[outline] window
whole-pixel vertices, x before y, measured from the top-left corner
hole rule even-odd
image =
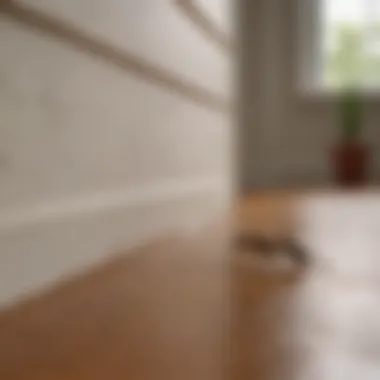
[[[380,90],[380,0],[306,0],[309,4],[306,14],[306,20],[304,11],[304,32],[308,36],[305,41],[303,65],[307,64],[307,82],[312,84],[314,88],[330,91],[349,86],[355,86],[367,90]]]

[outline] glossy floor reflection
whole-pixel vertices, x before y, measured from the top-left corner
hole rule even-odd
[[[252,210],[257,209],[256,215],[265,214],[265,210],[288,210],[280,215],[273,213],[268,234],[288,233],[293,228],[298,239],[305,245],[310,256],[311,265],[296,276],[286,285],[274,286],[272,292],[264,297],[263,304],[256,304],[252,295],[242,300],[236,310],[244,321],[240,322],[237,347],[241,350],[238,356],[239,378],[288,379],[335,379],[377,379],[380,375],[380,321],[378,317],[380,309],[380,196],[374,192],[344,194],[321,194],[302,197],[264,197],[260,202],[255,198],[251,199],[249,208],[243,207],[243,228],[261,230]],[[242,283],[241,273],[237,272],[235,283],[240,284],[239,293],[253,285],[251,272],[247,274],[246,285]],[[246,311],[251,307],[253,317]],[[275,284],[280,276],[272,278]],[[275,269],[273,261],[268,267]],[[264,287],[257,285],[254,289]]]
[[[50,379],[80,380],[95,379],[192,379],[325,380],[380,379],[380,250],[380,200],[374,195],[323,195],[302,197],[286,194],[271,194],[251,198],[244,202],[238,214],[239,228],[277,236],[293,233],[305,244],[312,259],[309,266],[303,268],[280,254],[269,258],[257,252],[238,252],[231,246],[232,234],[228,228],[215,228],[196,238],[180,237],[151,245],[117,260],[44,296],[26,303],[0,316],[0,379]]]

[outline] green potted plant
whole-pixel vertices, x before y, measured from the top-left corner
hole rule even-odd
[[[359,185],[364,183],[367,178],[369,159],[369,155],[368,146],[362,140],[361,135],[363,124],[363,107],[362,98],[359,92],[353,89],[342,91],[339,96],[339,111],[340,139],[334,148],[333,157],[337,182],[342,185]]]

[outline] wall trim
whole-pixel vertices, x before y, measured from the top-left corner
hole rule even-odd
[[[9,17],[13,20],[27,26],[38,30],[52,37],[59,39],[76,47],[83,51],[102,58],[106,61],[137,77],[177,94],[204,107],[223,113],[229,112],[230,107],[230,100],[225,97],[197,84],[192,83],[179,75],[156,65],[127,51],[122,51],[98,39],[92,37],[82,30],[69,23],[65,22],[45,13],[20,4],[14,0],[0,0],[0,13]]]
[[[65,219],[69,219],[81,216],[89,216],[104,212],[108,212],[118,208],[136,207],[142,205],[147,205],[162,202],[171,202],[183,199],[186,199],[204,194],[213,194],[217,195],[221,193],[225,187],[225,183],[220,179],[208,179],[188,180],[169,180],[159,183],[136,186],[131,186],[115,190],[101,190],[94,192],[82,194],[62,199],[58,199],[38,202],[30,206],[5,212],[0,216],[0,234],[8,233],[13,231],[36,226],[54,221]]]
[[[90,194],[82,194],[72,198],[53,201],[45,201],[24,209],[17,210],[1,215],[0,232],[1,239],[0,250],[0,312],[24,300],[41,294],[65,281],[89,272],[95,267],[111,262],[122,255],[135,254],[132,248],[174,235],[178,237],[190,235],[216,221],[227,210],[228,196],[224,180],[200,179],[198,181],[182,180],[172,180],[156,184],[139,186],[116,190],[100,191]]]
[[[222,31],[220,29],[212,19],[203,11],[201,6],[197,2],[196,0],[175,0],[175,3],[183,13],[192,23],[202,31],[204,35],[224,51],[230,54],[234,51],[234,45],[228,35]]]

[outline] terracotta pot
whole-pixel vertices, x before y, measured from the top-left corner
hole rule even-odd
[[[369,150],[367,146],[359,142],[342,142],[335,147],[333,151],[333,161],[335,172],[336,180],[340,185],[349,186],[356,186],[364,184],[367,180],[369,159]]]

